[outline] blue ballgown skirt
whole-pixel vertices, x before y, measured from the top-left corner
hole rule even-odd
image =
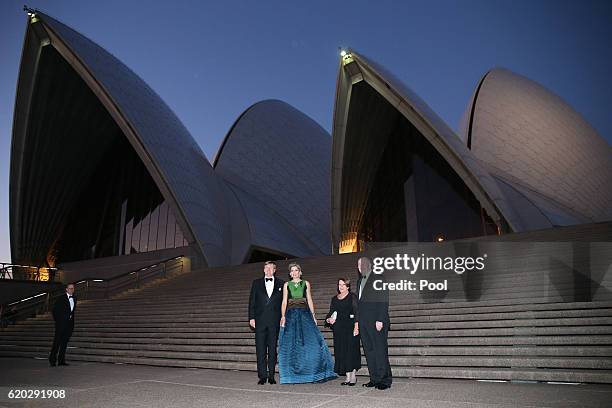
[[[337,374],[334,371],[334,361],[327,345],[308,308],[291,308],[286,310],[285,321],[285,327],[280,327],[279,339],[278,364],[281,384],[322,382],[337,378]]]

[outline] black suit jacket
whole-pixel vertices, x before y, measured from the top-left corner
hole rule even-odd
[[[74,314],[76,310],[77,306],[77,299],[73,295],[74,304],[74,308],[71,313],[69,300],[67,295],[64,294],[58,298],[55,303],[52,310],[52,314],[57,327],[67,327],[74,328]]]
[[[360,320],[361,322],[368,321],[380,321],[387,325],[390,325],[389,310],[389,294],[387,290],[378,290],[374,289],[374,282],[379,279],[381,282],[387,282],[383,274],[377,275],[371,272],[365,285],[358,303]],[[363,276],[360,275],[355,290],[355,294],[359,297],[359,290]],[[381,287],[380,282],[376,287]]]
[[[283,290],[284,280],[274,277],[274,287],[271,298],[268,295],[265,286],[264,277],[253,280],[249,300],[249,319],[255,319],[256,323],[256,328],[271,326],[275,327],[280,325],[281,311],[281,306],[283,295]]]

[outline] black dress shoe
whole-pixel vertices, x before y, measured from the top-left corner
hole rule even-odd
[[[347,381],[341,383],[342,386],[348,385],[351,383]]]
[[[58,366],[69,366],[69,364],[65,362],[62,362],[58,363]]]
[[[376,389],[380,390],[384,390],[390,388],[390,385],[380,383],[382,384],[376,384]]]
[[[363,387],[369,387],[367,388],[376,387],[377,384],[371,381],[370,381],[367,383],[362,384]]]
[[[266,384],[266,378],[260,378],[258,382],[259,386],[260,385]]]
[[[273,376],[272,376],[268,378],[268,383],[271,384],[276,384],[276,382]]]
[[[356,384],[356,382],[354,383],[349,382],[348,385],[349,386],[355,386]]]

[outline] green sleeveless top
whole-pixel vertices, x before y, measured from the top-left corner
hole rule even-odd
[[[297,285],[293,282],[292,281],[288,281],[287,283],[289,298],[297,299],[298,298],[304,298],[305,296],[306,285],[304,280],[301,280]]]

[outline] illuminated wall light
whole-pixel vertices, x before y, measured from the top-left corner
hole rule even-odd
[[[358,245],[357,238],[357,233],[346,233],[344,239],[340,241],[339,248],[338,252],[341,254],[346,253],[352,253],[357,252]]]
[[[49,281],[50,279],[50,277],[49,268],[40,268],[38,276],[38,280],[41,281]]]

